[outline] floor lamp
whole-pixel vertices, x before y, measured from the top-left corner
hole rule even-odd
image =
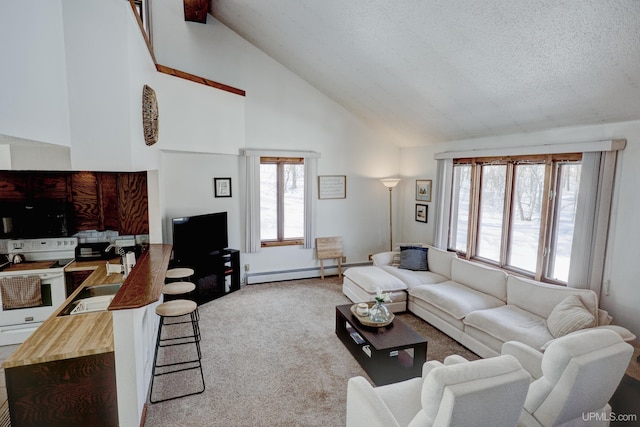
[[[393,251],[393,247],[392,240],[393,242],[392,233],[392,191],[395,186],[401,181],[401,179],[393,178],[389,178],[387,179],[383,179],[379,180],[389,189],[389,208],[390,230],[390,251]]]

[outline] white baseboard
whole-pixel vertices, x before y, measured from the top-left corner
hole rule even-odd
[[[321,277],[320,271],[320,267],[313,267],[309,268],[295,269],[267,272],[251,273],[244,276],[244,284],[256,284],[277,281],[291,280],[311,278]],[[337,266],[325,266],[324,271],[325,277],[338,275],[338,267]],[[347,268],[357,266],[372,265],[368,262],[366,263],[360,263],[344,264],[342,267],[343,273]]]

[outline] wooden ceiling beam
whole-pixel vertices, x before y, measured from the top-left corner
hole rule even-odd
[[[200,23],[206,23],[207,15],[210,7],[209,0],[184,0],[184,9],[185,21],[195,22]]]

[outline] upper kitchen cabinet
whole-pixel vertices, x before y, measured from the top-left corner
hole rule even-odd
[[[147,177],[146,173],[120,173],[118,176],[118,198],[120,234],[149,234],[148,213]]]
[[[123,173],[81,172],[72,175],[72,196],[75,225],[76,231],[91,230],[117,230],[121,235],[136,234],[148,234],[148,215],[147,178],[145,172]]]
[[[27,184],[28,176],[19,173],[11,172],[0,172],[0,200],[5,201],[26,201],[27,197]]]
[[[28,185],[30,196],[34,199],[51,199],[64,201],[68,199],[68,189],[69,177],[64,174],[58,173],[46,173],[36,172],[29,175],[28,180]]]
[[[63,173],[54,172],[50,173],[44,172],[31,172],[27,174],[23,172],[12,172],[6,171],[0,173],[0,200],[23,201],[31,201],[43,199],[66,201],[68,197],[68,176]]]
[[[64,235],[86,230],[116,230],[120,235],[149,234],[147,183],[146,172],[117,173],[113,172],[70,172],[0,171],[0,215],[6,223],[8,218],[13,224],[12,230],[0,230],[1,237],[52,237],[50,230],[36,232],[42,236],[24,236],[18,234],[27,232],[34,233],[33,227],[28,227],[28,216],[37,211],[56,210],[47,213],[46,217],[55,217],[63,226],[54,228]],[[41,221],[34,217],[32,222],[36,224]]]
[[[73,208],[73,222],[77,231],[88,230],[102,230],[103,219],[101,218],[103,210],[101,206],[101,198],[99,194],[100,187],[98,186],[96,173],[90,172],[82,172],[72,174],[71,179],[71,197]]]

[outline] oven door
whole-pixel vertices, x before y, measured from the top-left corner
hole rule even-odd
[[[64,303],[66,296],[64,272],[60,271],[36,274],[40,277],[41,283],[41,289],[43,305],[35,307],[10,309],[4,310],[0,303],[0,345],[16,344],[21,343],[58,308]],[[18,277],[23,275],[2,275],[2,278],[14,277]]]

